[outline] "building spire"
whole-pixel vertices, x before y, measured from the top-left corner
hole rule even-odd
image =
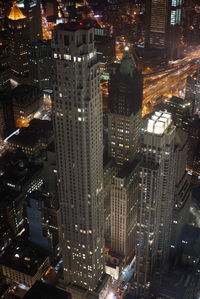
[[[13,3],[13,7],[12,5],[11,10],[8,16],[8,19],[15,20],[23,19],[27,17],[25,16],[17,5],[16,1],[14,1]]]
[[[131,75],[133,72],[133,70],[137,68],[137,64],[135,60],[132,55],[131,56],[130,50],[128,46],[127,45],[124,49],[124,54],[120,64],[119,69],[120,73],[127,74]]]

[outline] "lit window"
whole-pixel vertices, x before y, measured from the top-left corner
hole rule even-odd
[[[64,59],[67,60],[71,60],[71,55],[64,54]]]

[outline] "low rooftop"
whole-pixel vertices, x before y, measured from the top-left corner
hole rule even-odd
[[[12,91],[12,96],[18,103],[25,104],[27,101],[28,99],[30,102],[30,99],[34,98],[34,100],[38,97],[42,96],[42,94],[38,87],[30,85],[24,84],[20,84],[22,85],[19,85],[15,88]]]
[[[27,293],[23,298],[26,299],[66,299],[70,299],[72,298],[70,293],[66,292],[63,291],[55,287],[41,282],[42,281],[37,281],[30,289]]]
[[[121,169],[120,167],[120,169],[116,176],[120,178],[126,178],[130,175],[131,175],[132,172],[136,169],[138,165],[141,160],[139,157],[137,158],[135,158],[131,163],[129,162],[125,163]]]
[[[39,173],[43,166],[41,163],[36,163],[31,161],[27,159],[26,155],[22,153],[7,153],[0,161],[0,205],[4,205],[14,200],[19,196],[21,191],[28,186],[29,182]]]
[[[39,268],[47,258],[48,256],[48,252],[39,246],[33,243],[28,240],[23,238],[18,238],[20,239],[14,240],[12,241],[11,245],[9,245],[1,256],[0,259],[0,264],[7,267],[23,273],[30,276],[34,276],[37,272]]]
[[[25,127],[20,129],[20,133],[18,135],[14,135],[9,139],[9,143],[13,144],[12,143],[21,145],[26,146],[33,147],[38,143],[39,139],[44,138],[48,138],[54,135],[53,134],[52,122],[47,120],[34,119],[30,121],[30,123],[29,127]]]
[[[59,30],[74,31],[81,30],[88,30],[92,28],[91,23],[91,22],[86,21],[82,20],[80,21],[71,22],[59,24],[58,23],[57,28]]]

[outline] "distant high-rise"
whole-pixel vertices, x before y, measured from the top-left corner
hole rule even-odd
[[[30,76],[29,74],[31,84],[37,86],[42,90],[47,89],[52,89],[52,83],[53,67],[52,60],[51,45],[51,41],[49,40],[40,40],[40,41],[33,43],[31,43],[29,47],[30,55]]]
[[[29,21],[29,36],[30,42],[37,42],[37,41],[42,39],[42,20],[40,2],[42,1],[38,0],[27,0],[29,1],[24,1],[24,7],[25,13]]]
[[[176,129],[172,122],[171,113],[155,112],[148,120],[144,130],[142,146],[143,162],[140,173],[141,179],[141,195],[138,204],[138,220],[136,254],[136,266],[135,293],[145,298],[149,298],[149,289],[151,280],[153,274],[160,274],[169,255],[171,242],[171,236],[172,214],[174,203],[174,173],[175,159],[174,146],[176,133]]]
[[[145,47],[148,49],[156,49],[163,50],[164,52],[169,58],[174,59],[179,55],[179,50],[180,28],[182,8],[183,0],[146,0],[146,28]],[[168,46],[170,41],[170,47]]]
[[[52,42],[55,72],[53,109],[54,127],[56,146],[58,187],[61,215],[60,239],[61,243],[63,256],[64,276],[65,282],[73,284],[91,291],[95,289],[104,271],[104,260],[103,256],[104,238],[103,171],[103,148],[102,115],[102,96],[100,88],[98,67],[94,45],[94,29],[88,24],[74,22],[64,24],[60,24],[55,29]]]
[[[109,86],[109,104],[108,127],[108,144],[110,157],[113,157],[118,165],[122,165],[126,162],[132,160],[135,152],[137,152],[139,140],[142,102],[143,94],[143,82],[142,75],[128,49],[125,49],[124,57],[121,62],[111,74]]]
[[[29,68],[28,64],[29,58],[27,46],[29,41],[29,37],[28,20],[26,16],[25,16],[17,5],[14,1],[10,12],[8,16],[8,38],[10,63],[10,67],[16,75],[24,76],[28,76]]]

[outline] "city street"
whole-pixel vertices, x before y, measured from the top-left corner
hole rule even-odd
[[[136,258],[134,257],[129,264],[125,266],[125,267],[122,271],[120,276],[118,280],[113,279],[109,295],[107,298],[108,299],[122,299],[125,294],[127,290],[128,284],[133,276],[135,268],[135,264]]]

